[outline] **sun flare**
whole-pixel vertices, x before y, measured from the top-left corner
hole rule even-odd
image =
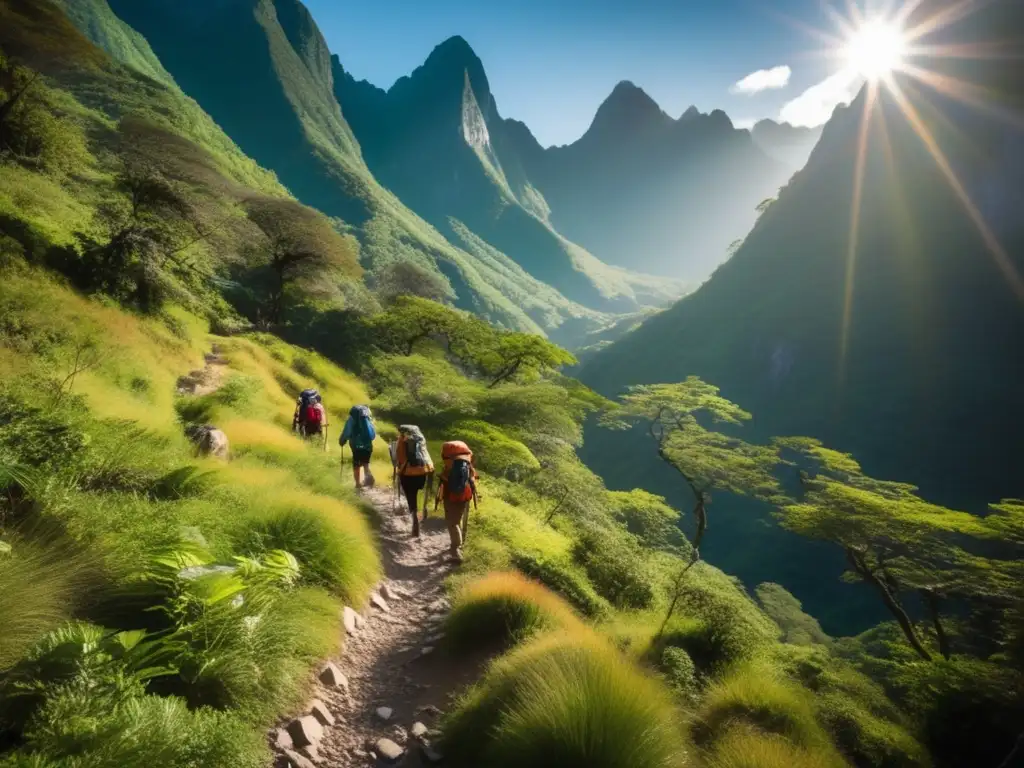
[[[878,19],[865,21],[855,29],[843,48],[843,54],[849,68],[871,81],[884,78],[903,64],[907,51],[907,38],[900,26],[894,22]]]

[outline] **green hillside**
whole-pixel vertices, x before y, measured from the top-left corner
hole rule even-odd
[[[556,333],[563,322],[592,314],[574,302],[559,298],[548,311],[528,315],[513,298],[534,289],[535,284],[522,269],[500,277],[492,274],[467,251],[456,247],[382,186],[364,163],[361,150],[335,98],[333,67],[326,44],[305,7],[295,0],[226,3],[208,10],[196,3],[175,5],[149,0],[142,2],[115,2],[111,5],[123,19],[144,34],[175,78],[252,158],[275,171],[298,199],[348,223],[362,244],[362,261],[370,271],[377,272],[398,261],[414,262],[444,277],[456,305],[508,327]],[[599,273],[593,280],[585,275],[593,260],[564,256],[558,274],[570,277],[580,275],[587,286],[600,279],[602,288],[582,292],[593,311],[613,308],[600,296],[622,291]],[[430,221],[452,235],[446,219]],[[556,274],[544,274],[545,282],[558,283]],[[540,327],[535,318],[542,317],[547,324]]]
[[[630,385],[673,381],[697,374],[756,415],[751,429],[758,435],[809,434],[856,454],[873,474],[905,478],[937,502],[981,513],[994,498],[1024,495],[1019,463],[1024,402],[1019,391],[1024,340],[1024,305],[1008,271],[1024,271],[1024,230],[1013,212],[1024,184],[1018,129],[908,82],[912,103],[970,194],[1011,266],[1002,266],[930,153],[889,95],[882,94],[867,153],[856,258],[848,262],[858,132],[865,95],[833,117],[808,163],[764,213],[737,253],[699,290],[586,362],[581,379],[608,396]],[[839,556],[810,548],[770,524],[766,510],[723,498],[720,522],[730,539],[709,544],[708,558],[753,585],[772,572],[834,631],[853,631],[874,619],[848,603],[836,605],[839,585],[813,577],[823,562],[836,572],[844,568]],[[673,479],[651,459],[642,435],[622,438],[596,431],[588,436],[587,459],[613,487],[642,481],[672,498]],[[1022,87],[994,65],[970,72],[950,66],[952,72],[989,83],[1007,109],[1019,109]],[[879,125],[885,122],[888,151]]]

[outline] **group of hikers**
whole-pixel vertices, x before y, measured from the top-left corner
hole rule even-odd
[[[412,535],[419,538],[421,519],[418,500],[423,492],[422,521],[428,518],[428,499],[435,486],[434,512],[442,503],[451,546],[450,553],[453,560],[460,563],[463,558],[462,549],[471,504],[476,504],[478,497],[476,484],[477,478],[472,451],[464,441],[456,440],[443,443],[441,452],[442,466],[439,472],[435,470],[423,433],[417,425],[405,424],[398,427],[398,437],[389,443],[396,500],[399,492],[405,497],[412,523]],[[377,435],[370,408],[365,405],[356,405],[351,408],[339,439],[343,452],[346,445],[350,447],[355,488],[375,486],[375,479],[370,468],[374,441]],[[299,395],[293,420],[293,429],[306,439],[320,439],[327,445],[328,418],[319,393],[314,389],[307,389]]]

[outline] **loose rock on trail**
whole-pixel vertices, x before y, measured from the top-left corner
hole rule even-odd
[[[325,708],[335,721],[314,744],[297,749],[276,742],[281,736],[281,728],[270,735],[280,755],[279,765],[306,768],[307,762],[325,768],[345,768],[349,766],[397,765],[409,768],[431,765],[443,759],[436,746],[436,724],[454,696],[479,675],[488,655],[484,652],[454,657],[443,648],[443,623],[450,606],[443,584],[454,566],[449,560],[449,540],[442,513],[434,514],[421,524],[421,537],[411,538],[411,518],[403,498],[397,507],[390,489],[378,488],[364,491],[382,521],[379,532],[385,577],[363,610],[344,609],[345,643],[340,657],[322,667],[319,673],[321,688],[307,707],[317,725],[322,725],[316,706]]]

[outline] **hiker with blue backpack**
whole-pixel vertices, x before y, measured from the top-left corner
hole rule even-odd
[[[353,475],[356,488],[363,487],[373,487],[375,480],[370,469],[370,463],[373,451],[373,442],[376,437],[376,431],[373,423],[371,409],[365,405],[355,405],[350,410],[349,415],[339,440],[342,450],[342,463],[344,459],[344,446],[350,443],[352,455]],[[365,469],[366,476],[365,486],[361,481],[361,472]]]
[[[420,537],[420,523],[417,500],[420,492],[426,487],[428,480],[433,478],[434,469],[425,438],[418,426],[406,424],[399,426],[399,437],[396,447],[394,462],[395,471],[407,502],[412,521],[412,536]],[[424,519],[426,516],[426,492],[424,498]]]

